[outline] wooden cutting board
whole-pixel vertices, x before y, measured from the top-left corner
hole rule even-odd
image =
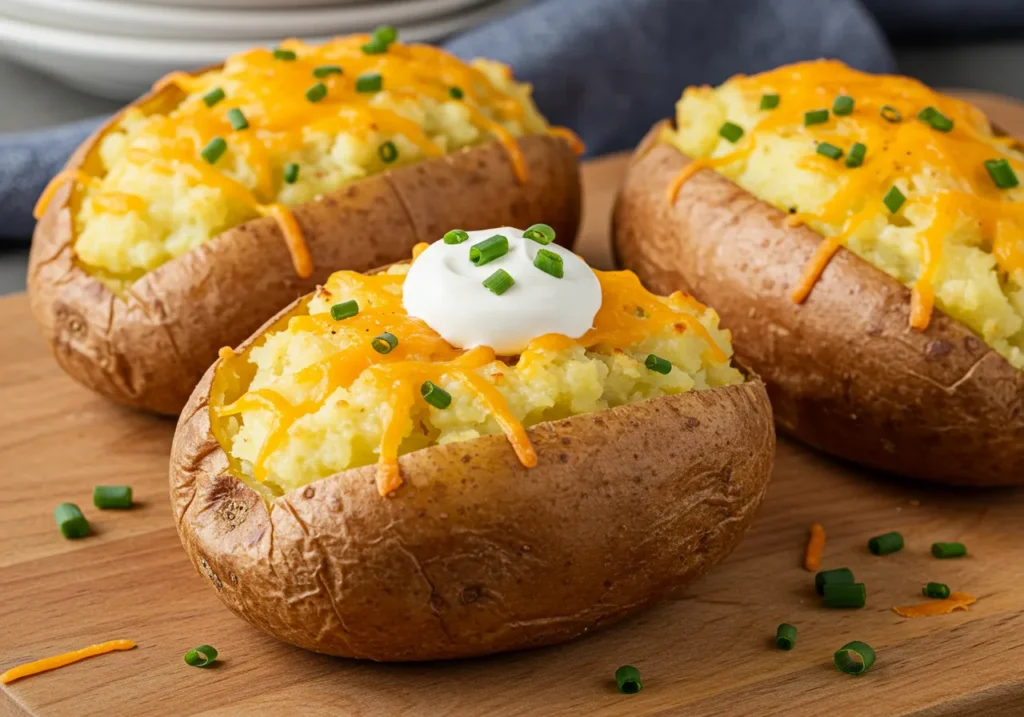
[[[0,299],[0,671],[25,661],[115,638],[135,639],[138,649],[96,658],[5,686],[0,697],[0,715],[348,715],[392,717],[419,715],[860,715],[1024,715],[1024,490],[953,490],[912,483],[847,467],[782,439],[769,495],[745,541],[727,561],[680,599],[567,645],[484,659],[432,664],[373,664],[314,655],[278,642],[233,616],[194,572],[175,535],[167,497],[167,459],[174,423],[115,408],[80,388],[58,370],[31,322],[25,296]],[[828,530],[825,567],[849,566],[869,588],[868,608],[854,611],[824,610],[814,592],[811,575],[799,566],[809,523],[822,522]],[[624,156],[591,162],[585,169],[586,215],[581,251],[597,265],[608,266],[607,228],[611,201],[624,168]],[[941,581],[980,598],[970,611],[914,621],[898,617],[890,606],[917,602],[926,581]],[[832,667],[832,651],[855,638],[872,644],[879,655],[874,669],[856,679]],[[51,510],[63,501],[77,502],[90,519],[95,535],[73,542],[60,537]],[[130,512],[94,511],[90,496],[95,484],[132,484],[140,505]],[[1024,106],[997,97],[974,95],[1000,126],[1024,137]],[[908,546],[897,555],[878,559],[866,551],[867,538],[893,529],[903,532]],[[204,642],[219,648],[222,663],[209,671],[187,667],[182,660],[184,651]],[[639,667],[646,687],[635,697],[618,694],[611,676],[622,663]],[[964,541],[972,555],[959,561],[935,561],[927,551],[932,541]],[[775,626],[784,620],[799,626],[798,647],[787,654],[771,645]]]

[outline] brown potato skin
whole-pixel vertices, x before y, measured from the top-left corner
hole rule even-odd
[[[839,249],[804,304],[794,304],[788,296],[822,237],[807,227],[786,227],[784,214],[713,171],[702,170],[684,184],[674,205],[667,200],[667,186],[689,159],[675,147],[657,141],[664,124],[655,126],[637,150],[613,214],[614,248],[622,264],[636,272],[650,290],[663,293],[682,288],[714,306],[733,335],[737,359],[764,378],[779,427],[816,448],[860,464],[910,477],[953,484],[988,486],[1024,484],[1024,375],[965,326],[937,309],[925,332],[909,328],[910,289],[845,249]]]
[[[347,470],[285,494],[270,506],[252,489],[231,474],[226,454],[211,431],[209,403],[217,362],[205,375],[178,421],[170,465],[171,500],[180,538],[194,565],[233,612],[285,642],[325,654],[388,661],[458,658],[540,646],[568,640],[668,597],[721,561],[738,544],[765,492],[774,460],[775,438],[770,406],[763,384],[755,378],[744,384],[657,399],[532,427],[528,432],[540,458],[536,468],[523,468],[504,436],[491,436],[415,451],[399,459],[405,483],[387,498],[377,494],[374,465]]]
[[[177,415],[221,346],[238,344],[286,304],[308,292],[339,268],[362,271],[407,258],[416,242],[433,241],[452,228],[477,229],[506,225],[525,227],[542,221],[555,227],[560,243],[572,247],[580,218],[580,183],[576,158],[563,139],[534,134],[519,140],[529,170],[529,182],[517,181],[505,150],[495,142],[368,177],[293,209],[309,247],[315,269],[307,280],[297,277],[279,227],[271,217],[249,221],[144,275],[121,297],[84,270],[74,257],[70,183],[59,190],[35,230],[29,261],[28,288],[32,311],[62,368],[83,385],[118,403],[162,414]],[[166,109],[180,100],[181,92],[171,85],[138,101],[147,110]],[[117,116],[76,151],[67,168],[81,168],[105,131],[116,123]]]

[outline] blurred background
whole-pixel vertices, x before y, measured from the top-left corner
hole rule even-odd
[[[668,114],[685,84],[720,82],[735,72],[757,72],[782,63],[831,55],[869,71],[899,71],[937,87],[988,90],[1024,100],[1024,0],[0,0],[0,294],[23,290],[31,222],[26,207],[86,131],[170,71],[214,64],[229,54],[294,35],[309,40],[369,30],[382,23],[397,26],[403,41],[438,42],[462,57],[485,55],[510,63],[518,77],[534,83],[539,107],[553,122],[577,129],[594,155],[629,148],[655,119]]]

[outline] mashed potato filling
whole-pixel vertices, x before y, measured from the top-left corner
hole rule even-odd
[[[1024,369],[1024,190],[1011,181],[1001,187],[985,163],[1005,161],[1014,174],[1024,177],[1024,157],[1014,140],[996,136],[984,115],[970,104],[938,93],[907,77],[865,75],[833,60],[795,64],[753,77],[736,76],[717,88],[689,87],[677,105],[677,129],[665,137],[696,160],[679,177],[675,190],[697,169],[710,166],[756,196],[791,214],[790,224],[805,223],[826,237],[799,286],[792,287],[794,300],[802,302],[834,252],[842,245],[914,290],[910,324],[919,331],[927,327],[934,304],[969,327],[1018,369]],[[864,148],[859,163],[857,143]]]
[[[402,287],[409,265],[399,265],[376,277],[339,271],[308,301],[307,313],[290,318],[285,328],[267,333],[244,357],[256,370],[243,395],[228,406],[213,406],[214,416],[225,423],[226,449],[247,477],[276,495],[350,467],[378,463],[378,485],[383,495],[400,485],[396,457],[419,448],[505,433],[523,464],[530,465],[538,460],[523,428],[537,423],[597,411],[650,398],[743,382],[743,375],[730,365],[731,336],[719,327],[717,313],[681,293],[662,298],[648,293],[631,272],[597,272],[604,298],[591,330],[578,340],[553,334],[535,338],[519,356],[497,356],[485,346],[464,351],[453,348],[421,320],[407,316],[402,306]],[[420,387],[429,380],[450,396],[450,404],[442,408],[425,400]],[[383,354],[373,348],[373,340],[385,331],[396,339],[394,348]],[[351,300],[359,306],[357,315],[332,319],[332,308]],[[670,363],[666,374],[647,367],[652,354]]]
[[[71,180],[77,184],[74,249],[79,261],[99,275],[129,282],[227,230],[258,216],[276,216],[289,239],[298,273],[308,273],[308,253],[303,257],[300,235],[286,207],[311,201],[348,183],[385,170],[495,140],[504,143],[522,179],[526,170],[515,137],[562,130],[549,127],[532,102],[530,85],[514,82],[507,66],[483,59],[468,64],[434,47],[393,43],[375,47],[369,36],[353,36],[312,47],[291,39],[276,50],[257,49],[227,58],[222,68],[194,76],[176,72],[161,82],[179,89],[182,99],[169,109],[143,105],[130,107],[101,141],[87,165],[91,172],[65,172],[52,186]]]

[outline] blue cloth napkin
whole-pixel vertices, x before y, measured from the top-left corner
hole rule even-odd
[[[514,14],[449,41],[445,47],[462,58],[487,56],[510,64],[518,78],[533,83],[538,106],[552,123],[576,129],[592,156],[632,147],[655,121],[670,115],[683,87],[691,84],[718,83],[735,73],[751,73],[803,59],[833,56],[866,71],[892,71],[894,63],[880,28],[858,0],[542,0]],[[0,238],[25,242],[35,226],[30,210],[49,178],[59,171],[72,151],[103,121],[101,117],[61,127],[0,137]]]

